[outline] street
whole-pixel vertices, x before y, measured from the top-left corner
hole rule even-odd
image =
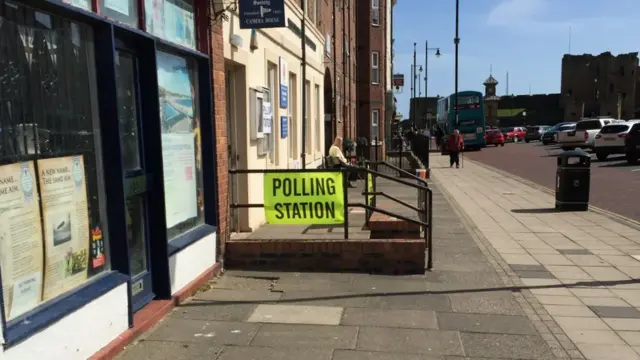
[[[592,153],[592,171],[590,197],[591,205],[623,216],[636,221],[640,221],[640,192],[640,166],[629,166],[622,156],[613,156],[602,162],[597,160]],[[474,160],[512,174],[553,190],[555,187],[556,155],[563,151],[554,145],[543,146],[540,142],[521,143],[509,143],[502,147],[489,147],[477,152],[467,152],[463,155],[469,159]]]

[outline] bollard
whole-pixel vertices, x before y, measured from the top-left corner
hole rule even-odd
[[[424,222],[426,221],[426,217],[425,217],[423,212],[425,208],[426,204],[425,203],[426,199],[425,198],[426,194],[425,193],[421,188],[419,191],[418,189],[418,207],[421,211],[419,215],[420,220]],[[416,177],[418,180],[418,185],[423,185],[423,184],[422,180],[426,180],[427,178],[428,171],[425,169],[416,169]]]

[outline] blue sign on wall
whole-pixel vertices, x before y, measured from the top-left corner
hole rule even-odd
[[[243,29],[272,28],[277,27],[285,27],[285,9],[284,0],[239,0],[239,8],[240,28]]]
[[[288,106],[288,86],[285,84],[280,83],[280,97],[279,95],[280,102],[280,108],[286,109]]]
[[[281,116],[280,120],[281,138],[287,138],[288,134],[288,116]]]

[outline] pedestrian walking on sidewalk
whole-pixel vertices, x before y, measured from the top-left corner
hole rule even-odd
[[[464,142],[462,137],[458,129],[455,129],[449,137],[447,146],[448,145],[450,160],[450,167],[453,167],[454,163],[456,166],[456,168],[459,168],[460,162],[460,153],[464,148]]]

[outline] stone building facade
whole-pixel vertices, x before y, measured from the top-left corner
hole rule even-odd
[[[498,111],[500,98],[501,97],[497,96],[496,89],[498,82],[491,74],[483,84],[485,87],[484,105],[486,126],[499,126],[498,115]]]
[[[611,116],[626,119],[637,117],[636,104],[640,104],[636,99],[638,95],[638,52],[630,53],[614,56],[609,51],[596,56],[590,54],[576,55],[564,55],[562,61],[561,95],[565,121],[578,121],[581,117],[598,116]]]

